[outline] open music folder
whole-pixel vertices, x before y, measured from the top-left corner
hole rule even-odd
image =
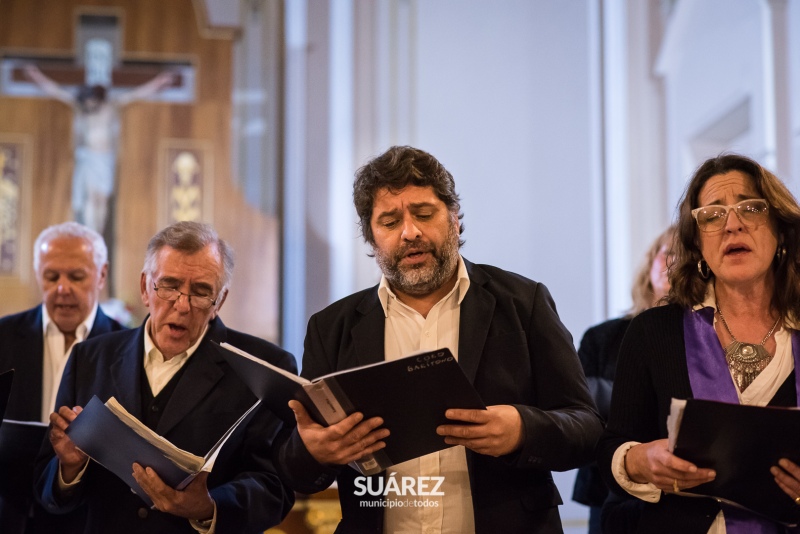
[[[670,449],[677,456],[704,468],[713,468],[716,472],[715,480],[692,488],[682,489],[680,493],[711,497],[741,507],[785,525],[796,525],[800,523],[800,506],[777,485],[770,470],[783,457],[800,464],[800,409],[795,408],[751,406],[696,399],[673,399],[668,423]]]
[[[315,421],[323,425],[335,424],[354,412],[362,412],[365,419],[380,416],[392,434],[385,440],[387,447],[355,462],[353,467],[365,475],[376,474],[393,465],[450,447],[435,431],[437,426],[453,422],[445,418],[445,411],[450,408],[473,409],[485,409],[484,403],[449,350],[445,348],[415,354],[395,360],[384,361],[340,371],[309,380],[279,368],[226,343],[221,343],[222,353],[233,369],[263,403],[285,420],[294,422],[294,414],[286,405],[292,399],[301,401]]]
[[[234,423],[205,456],[198,456],[179,448],[154,432],[128,412],[112,396],[105,404],[94,395],[81,412],[68,427],[66,432],[74,443],[93,460],[100,464],[126,482],[148,505],[153,505],[152,501],[135,480],[132,474],[132,465],[135,461],[144,467],[151,467],[166,484],[176,489],[182,489],[192,481],[197,474],[204,471],[211,472],[218,453],[228,438],[243,420],[259,405],[259,400]]]

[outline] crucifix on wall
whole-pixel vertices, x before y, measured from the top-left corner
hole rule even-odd
[[[74,219],[104,235],[112,254],[114,202],[116,187],[121,110],[130,103],[140,100],[183,102],[193,102],[194,67],[186,61],[123,61],[121,50],[122,34],[121,15],[106,13],[78,13],[76,18],[75,57],[50,57],[17,55],[4,55],[0,69],[0,90],[8,96],[40,96],[54,98],[70,106],[73,112],[72,127],[72,143],[73,165],[70,203]]]

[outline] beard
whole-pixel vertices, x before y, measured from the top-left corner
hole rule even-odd
[[[445,240],[440,248],[420,240],[405,243],[394,252],[386,251],[373,247],[374,254],[379,267],[393,289],[414,296],[423,296],[431,293],[438,289],[450,279],[456,270],[458,262],[459,235],[451,224]],[[410,249],[431,253],[432,261],[408,266],[402,266],[401,261]]]

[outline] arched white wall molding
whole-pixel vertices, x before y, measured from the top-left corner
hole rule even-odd
[[[785,100],[786,72],[776,73],[776,47],[785,48],[787,39],[780,36],[786,33],[778,22],[768,0],[682,0],[675,5],[657,65],[657,72],[664,77],[666,90],[668,180],[670,196],[676,201],[683,191],[686,181],[696,167],[705,159],[725,150],[744,152],[773,169],[791,160],[780,146],[786,144],[786,124],[780,114],[785,113],[786,102],[778,105],[778,100]],[[774,7],[781,9],[780,0]]]

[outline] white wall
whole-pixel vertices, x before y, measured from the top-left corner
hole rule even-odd
[[[789,111],[774,108],[775,88],[772,51],[773,22],[770,11],[770,2],[762,0],[683,0],[677,4],[672,23],[665,41],[658,67],[665,80],[668,129],[668,150],[670,197],[676,203],[694,169],[707,158],[726,150],[747,154],[774,170],[777,161],[776,114]]]
[[[502,10],[496,2],[453,0],[417,1],[414,132],[411,142],[437,156],[453,174],[463,202],[466,244],[462,254],[473,261],[497,265],[545,283],[552,291],[564,322],[577,336],[592,319],[593,300],[599,298],[591,282],[596,258],[592,258],[591,229],[601,221],[592,204],[592,182],[599,178],[591,160],[599,142],[599,132],[592,127],[590,103],[599,83],[590,77],[593,43],[588,42],[589,10],[586,2],[504,0]]]

